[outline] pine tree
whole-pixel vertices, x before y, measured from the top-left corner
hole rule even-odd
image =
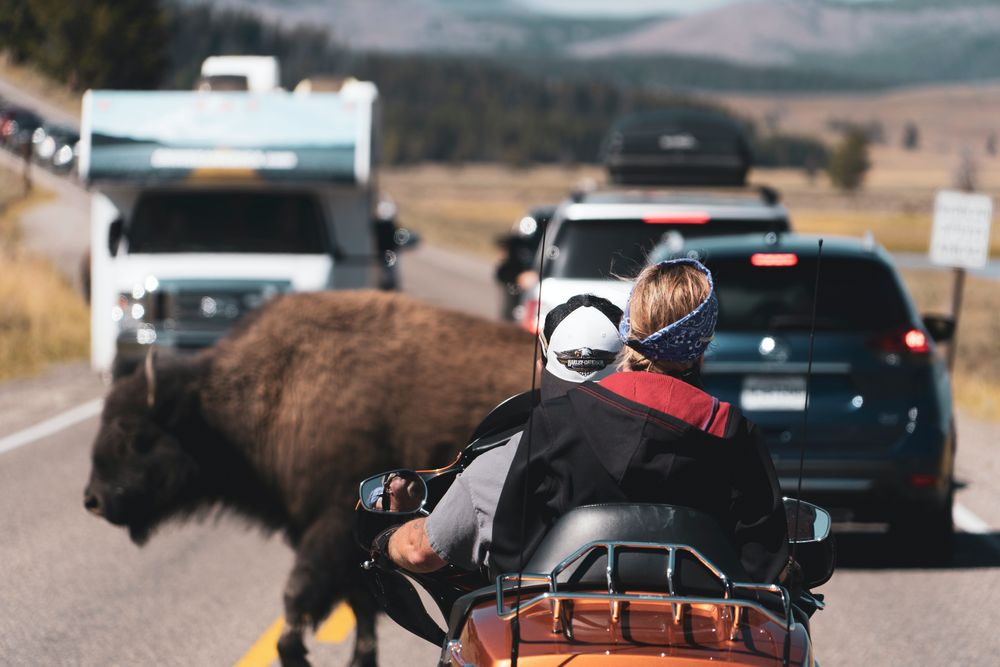
[[[865,176],[871,165],[868,147],[869,142],[865,131],[860,128],[851,128],[845,134],[841,142],[835,149],[830,157],[827,169],[832,182],[835,187],[845,191],[856,191],[862,184]]]
[[[904,126],[903,141],[903,148],[909,151],[918,150],[920,142],[919,134],[919,130],[915,123],[909,122]]]

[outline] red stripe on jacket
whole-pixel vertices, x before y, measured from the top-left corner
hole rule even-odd
[[[599,382],[602,387],[624,398],[670,415],[712,435],[718,437],[724,437],[731,407],[730,403],[722,402],[709,394],[677,378],[659,373],[626,371],[612,374]]]

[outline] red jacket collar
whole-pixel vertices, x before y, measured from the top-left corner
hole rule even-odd
[[[602,387],[624,398],[675,417],[699,429],[718,437],[724,437],[730,414],[731,406],[679,379],[660,373],[626,371],[612,374],[597,383]]]

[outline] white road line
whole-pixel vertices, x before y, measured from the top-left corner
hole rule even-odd
[[[0,453],[6,452],[54,434],[60,431],[99,414],[103,406],[103,399],[96,399],[84,403],[44,421],[18,432],[0,439]]]
[[[996,532],[993,528],[970,510],[961,504],[956,503],[953,508],[953,518],[956,526],[967,533],[978,535],[985,541],[998,553],[1000,553],[1000,540],[992,533]]]

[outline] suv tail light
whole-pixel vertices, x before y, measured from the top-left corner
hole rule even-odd
[[[873,348],[884,354],[901,354],[905,353],[923,355],[930,353],[930,345],[927,335],[921,330],[914,328],[909,328],[902,330],[898,330],[876,336],[870,341]]]
[[[711,216],[707,213],[703,212],[679,212],[666,215],[656,216],[647,216],[643,218],[643,222],[647,224],[706,224],[711,220]]]
[[[525,303],[521,323],[524,328],[533,334],[537,334],[539,330],[538,315],[539,303],[538,299],[530,299]]]
[[[751,265],[759,267],[791,267],[798,265],[798,258],[796,254],[792,253],[754,253],[751,257]]]

